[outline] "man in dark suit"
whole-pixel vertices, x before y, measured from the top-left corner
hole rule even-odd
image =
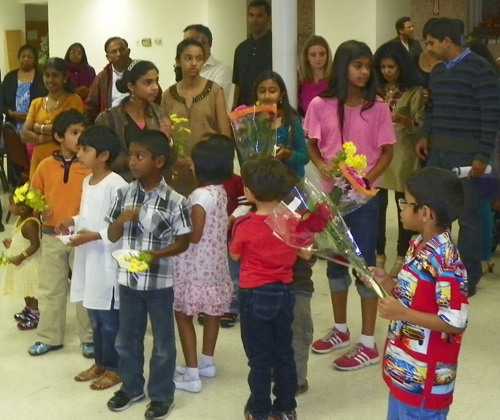
[[[400,17],[396,22],[395,26],[398,36],[392,40],[401,43],[409,52],[412,57],[420,54],[423,50],[420,42],[413,38],[414,31],[414,27],[410,17]]]

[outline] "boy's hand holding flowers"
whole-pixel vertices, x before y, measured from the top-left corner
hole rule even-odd
[[[382,318],[389,320],[405,320],[406,314],[409,308],[405,306],[398,300],[392,296],[388,296],[380,300],[378,306],[379,313]]]

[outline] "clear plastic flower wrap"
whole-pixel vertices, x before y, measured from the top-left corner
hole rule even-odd
[[[387,297],[386,292],[372,277],[368,267],[356,243],[336,206],[327,195],[306,178],[298,183],[275,209],[273,213],[266,219],[266,223],[281,240],[292,247],[304,249],[320,257],[354,269],[358,275],[368,279],[379,297]]]

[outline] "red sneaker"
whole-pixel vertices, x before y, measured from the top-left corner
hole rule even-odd
[[[334,360],[333,364],[336,369],[346,371],[355,370],[378,363],[379,363],[380,359],[379,353],[377,347],[371,349],[367,347],[360,343],[358,343],[348,352],[343,356],[335,360]]]
[[[311,349],[313,352],[321,354],[328,353],[336,349],[345,347],[349,345],[350,341],[350,333],[348,329],[346,333],[344,333],[335,328],[332,328],[324,337],[316,341],[311,345]]]

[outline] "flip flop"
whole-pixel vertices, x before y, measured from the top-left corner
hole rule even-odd
[[[117,373],[110,371],[106,371],[100,378],[95,380],[89,385],[92,390],[104,390],[112,387],[118,384],[122,381],[120,377]]]

